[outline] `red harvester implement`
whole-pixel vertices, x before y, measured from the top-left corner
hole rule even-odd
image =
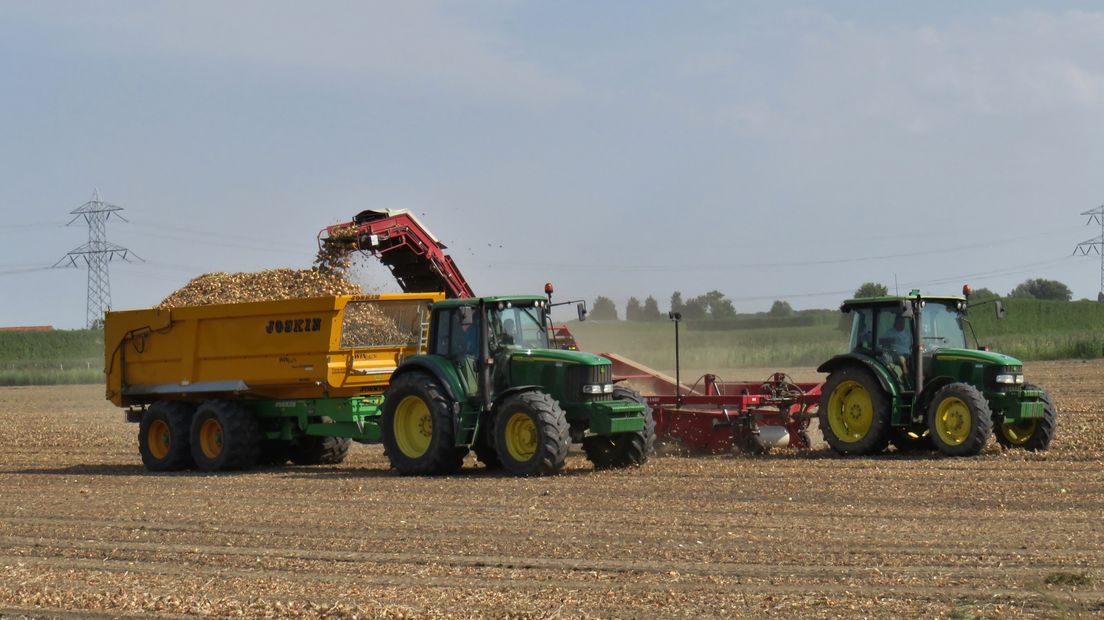
[[[713,374],[704,374],[692,387],[680,386],[675,379],[615,354],[602,353],[612,361],[615,378],[641,391],[652,408],[658,438],[678,441],[689,450],[714,454],[726,452],[734,448],[760,454],[772,446],[811,447],[808,432],[809,422],[816,414],[822,383],[796,383],[783,373],[774,373],[764,382],[729,382],[720,380]]]

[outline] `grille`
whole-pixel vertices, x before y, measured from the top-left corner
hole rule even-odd
[[[1022,390],[1022,385],[1006,384],[1000,384],[996,383],[995,378],[997,374],[1022,374],[1022,367],[1005,367],[993,366],[985,369],[985,385],[987,390],[1000,393],[1017,392]]]
[[[586,384],[604,384],[612,382],[612,365],[607,364],[592,366],[576,366],[569,368],[566,374],[566,400],[597,401],[605,401],[612,400],[612,394],[582,394],[582,387]]]

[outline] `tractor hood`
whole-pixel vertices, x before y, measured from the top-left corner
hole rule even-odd
[[[605,358],[591,353],[554,349],[519,349],[510,353],[511,362],[515,364],[531,362],[554,363],[566,365],[585,365],[589,366],[607,364],[611,363]]]
[[[970,349],[954,348],[944,348],[936,351],[933,356],[933,361],[964,361],[979,364],[999,366],[1022,366],[1022,362],[1015,358],[1000,353]]]

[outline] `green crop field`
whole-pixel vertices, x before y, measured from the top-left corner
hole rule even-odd
[[[0,385],[41,385],[95,383],[103,382],[103,334],[101,330],[57,330],[46,332],[0,332]]]
[[[719,369],[749,367],[770,367],[813,366],[847,349],[847,335],[839,327],[841,314],[835,311],[803,312],[804,320],[782,319],[783,327],[770,327],[771,319],[762,315],[744,316],[729,322],[731,329],[714,329],[709,321],[687,321],[680,326],[681,360],[683,367],[697,369]],[[997,321],[992,304],[973,308],[970,319],[980,343],[1023,360],[1087,359],[1104,357],[1104,304],[1089,301],[1067,302],[1013,299],[1004,301],[1006,318]],[[617,353],[657,369],[674,369],[674,328],[671,321],[656,322],[616,321],[571,323],[570,327],[583,350]]]
[[[685,321],[680,327],[682,366],[696,370],[760,367],[814,366],[847,348],[847,335],[839,328],[841,315],[835,311],[804,311],[784,319],[773,319],[764,315],[742,315],[726,321]],[[982,344],[1024,360],[1087,359],[1104,357],[1104,304],[1089,301],[1067,302],[1005,299],[1006,319],[997,321],[991,305],[973,309],[970,319]],[[103,382],[103,335],[101,330],[60,330],[48,332],[0,332],[0,385],[37,385]],[[570,324],[583,350],[617,353],[660,370],[674,368],[674,325],[666,320],[657,322],[591,321]]]

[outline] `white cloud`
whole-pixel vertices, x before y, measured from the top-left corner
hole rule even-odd
[[[257,0],[238,0],[234,2],[106,3],[47,4],[6,8],[42,22],[69,30],[77,40],[102,48],[134,54],[167,53],[191,59],[240,64],[254,70],[288,73],[291,80],[303,79],[303,72],[348,84],[381,82],[405,89],[425,89],[446,96],[512,102],[538,106],[553,105],[577,95],[578,87],[570,80],[553,75],[529,60],[518,46],[446,11],[438,3],[406,0],[399,2],[304,2]]]
[[[791,12],[760,29],[706,41],[671,64],[673,72],[703,87],[686,95],[687,109],[697,109],[706,101],[719,111],[695,116],[715,119],[720,125],[741,131],[760,133],[768,120],[777,131],[791,132],[796,128],[840,126],[849,130],[862,123],[873,123],[911,133],[930,131],[973,117],[999,116],[1016,118],[1089,109],[1104,104],[1104,15],[1075,11],[1058,13],[1024,12],[1009,16],[953,21],[946,23],[893,25],[861,23],[839,19],[828,13]]]

